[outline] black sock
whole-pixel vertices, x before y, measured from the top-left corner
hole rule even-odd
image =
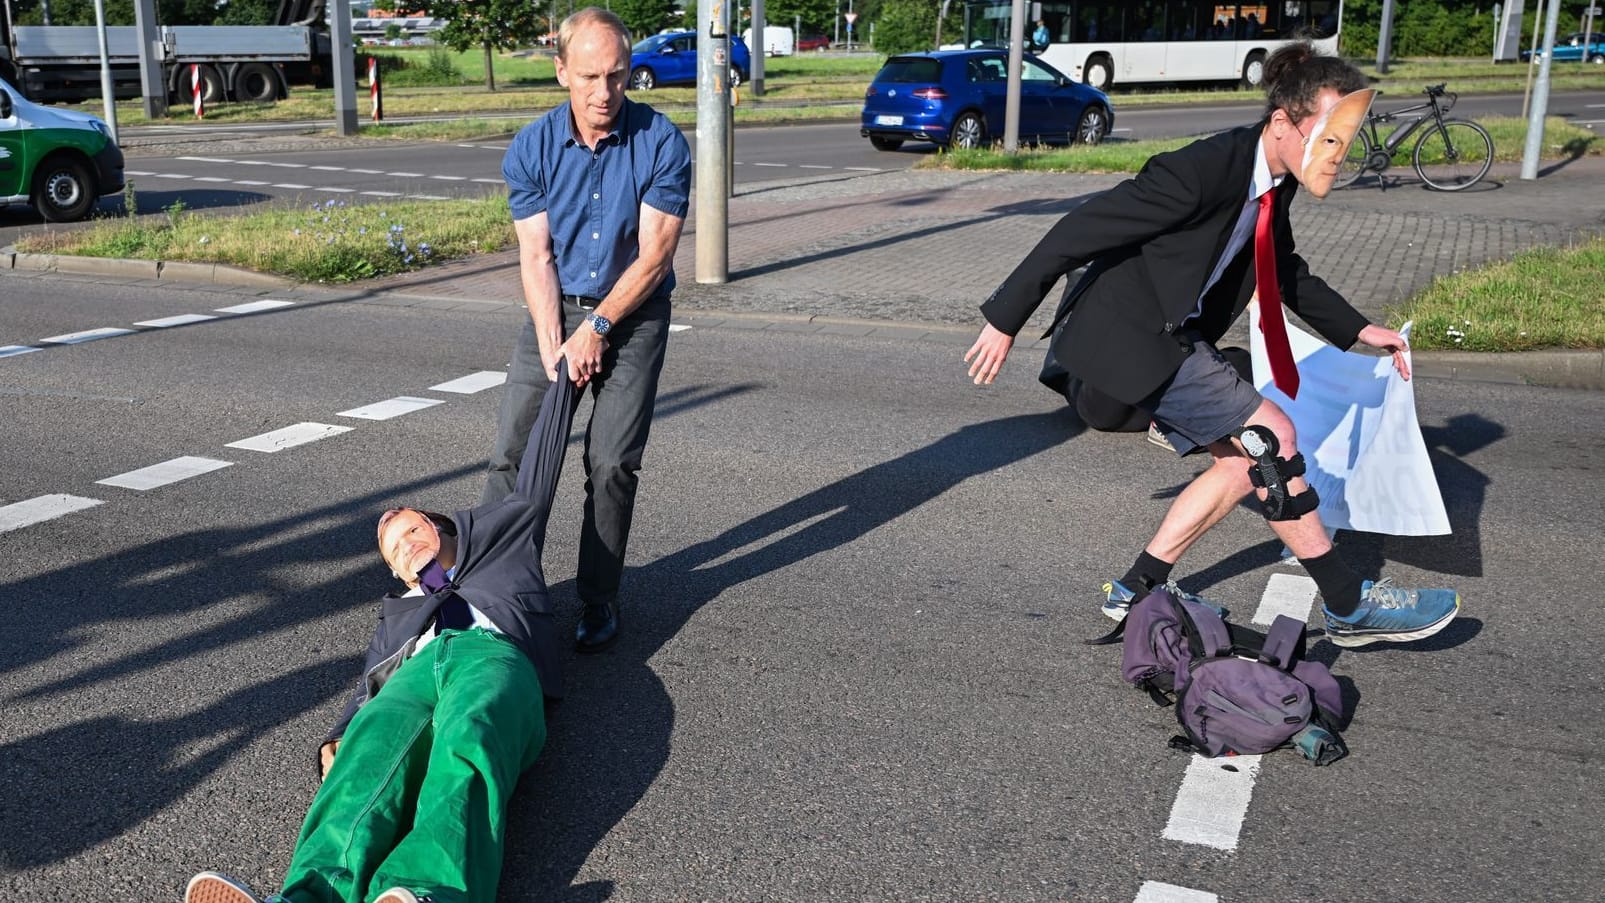
[[[1156,586],[1162,585],[1168,581],[1173,565],[1157,558],[1144,551],[1139,556],[1120,582],[1140,596],[1145,594]]]
[[[1342,617],[1352,614],[1359,606],[1362,578],[1339,557],[1337,550],[1333,548],[1323,555],[1299,560],[1307,572],[1317,584],[1327,610],[1333,614]]]

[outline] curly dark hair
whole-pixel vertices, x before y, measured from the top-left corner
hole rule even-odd
[[[1366,77],[1356,68],[1340,58],[1321,54],[1309,40],[1299,40],[1286,45],[1269,56],[1264,63],[1264,79],[1267,91],[1266,118],[1279,109],[1284,110],[1295,122],[1304,120],[1315,113],[1317,97],[1323,89],[1332,88],[1342,96],[1369,86]]]

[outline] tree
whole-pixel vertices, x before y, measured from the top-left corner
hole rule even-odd
[[[636,40],[656,33],[670,21],[674,8],[672,0],[612,0],[611,9],[625,24],[632,36]]]
[[[404,31],[400,24],[393,21],[385,26],[383,33],[384,38],[388,41],[394,41],[403,37]]]
[[[448,23],[436,33],[435,40],[458,52],[478,47],[483,49],[487,90],[496,91],[493,65],[495,52],[533,44],[545,31],[544,4],[531,3],[526,0],[427,0],[425,5],[429,15],[449,19]]]
[[[886,0],[879,7],[874,34],[876,52],[888,55],[923,51],[932,49],[937,16],[940,8],[940,0]],[[951,7],[949,18],[944,23],[944,33],[953,34],[954,25]]]

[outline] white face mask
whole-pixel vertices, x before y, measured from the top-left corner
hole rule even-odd
[[[1339,169],[1360,127],[1363,123],[1376,94],[1375,89],[1363,89],[1341,98],[1319,117],[1304,141],[1305,150],[1299,177],[1300,184],[1314,197],[1323,198],[1329,194]]]

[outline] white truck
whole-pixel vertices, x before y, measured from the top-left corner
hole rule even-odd
[[[742,35],[744,41],[752,52],[761,52],[767,56],[788,56],[793,55],[795,48],[794,30],[788,26],[766,25],[763,31],[763,39],[761,44],[753,41],[753,29],[747,28]]]
[[[209,103],[227,100],[270,102],[287,96],[290,84],[330,85],[333,72],[329,38],[320,27],[326,0],[281,0],[277,24],[260,26],[160,26],[162,80],[170,102],[189,104],[193,99],[194,67],[198,67],[201,97]],[[11,0],[0,0],[3,34],[0,38],[0,75],[28,99],[39,102],[93,100],[101,97],[99,34],[95,26],[15,26]],[[138,28],[131,26],[107,27],[107,52],[117,98],[141,97]]]

